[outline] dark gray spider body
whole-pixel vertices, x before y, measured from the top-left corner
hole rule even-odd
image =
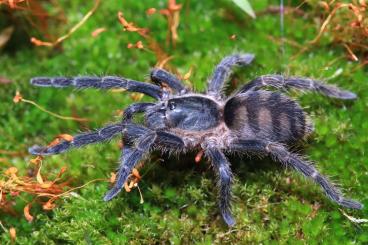
[[[184,152],[190,150],[204,150],[205,153],[218,177],[219,199],[219,207],[224,220],[231,227],[235,222],[231,215],[230,208],[232,174],[229,163],[223,152],[234,152],[269,155],[284,164],[293,168],[319,185],[330,199],[342,206],[350,208],[359,209],[363,207],[360,203],[346,198],[341,194],[340,190],[330,183],[327,178],[321,175],[313,165],[287,149],[287,145],[297,142],[310,134],[313,128],[302,108],[294,100],[280,93],[263,90],[263,88],[272,87],[280,89],[287,88],[316,91],[330,97],[349,100],[357,98],[355,94],[310,79],[296,78],[286,78],[280,75],[270,75],[258,77],[245,85],[227,99],[222,92],[225,82],[231,74],[232,67],[236,65],[247,65],[252,61],[254,56],[250,54],[239,54],[226,57],[218,64],[210,81],[207,92],[203,94],[193,92],[186,88],[176,77],[162,69],[154,69],[151,73],[151,79],[156,85],[115,77],[77,77],[73,78],[59,77],[49,78],[41,77],[32,79],[31,83],[36,86],[57,87],[97,88],[102,89],[123,88],[129,91],[140,92],[157,99],[157,103],[135,103],[126,108],[121,123],[109,125],[98,130],[75,135],[73,141],[64,141],[55,146],[47,147],[34,146],[29,149],[30,153],[37,155],[49,155],[61,153],[73,147],[79,147],[89,144],[109,140],[114,136],[122,133],[124,141],[121,162],[114,187],[105,195],[104,200],[109,201],[119,193],[135,165],[152,149],[158,149],[179,152]],[[144,113],[145,119],[144,126],[132,122],[132,117],[137,113]]]

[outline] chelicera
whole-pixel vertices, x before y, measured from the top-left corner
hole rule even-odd
[[[34,146],[29,149],[30,154],[41,155],[58,154],[72,148],[109,140],[122,133],[124,143],[120,165],[117,172],[117,179],[112,189],[105,195],[104,200],[108,201],[117,196],[137,163],[153,149],[182,153],[189,151],[203,151],[217,176],[220,212],[227,225],[232,226],[235,222],[231,214],[231,185],[233,181],[233,175],[225,153],[232,152],[267,155],[288,166],[315,182],[333,202],[348,208],[360,209],[364,206],[356,201],[345,198],[339,190],[310,163],[297,154],[289,151],[288,147],[306,137],[313,131],[313,127],[306,114],[296,101],[277,91],[267,91],[266,88],[282,89],[289,88],[303,90],[315,91],[329,97],[346,100],[356,100],[356,94],[311,79],[278,75],[266,75],[256,78],[243,86],[227,98],[223,91],[224,85],[232,73],[233,66],[244,66],[250,64],[255,56],[251,54],[235,54],[224,58],[215,68],[206,93],[197,93],[185,87],[177,77],[162,69],[152,69],[151,76],[152,84],[114,76],[94,77],[36,77],[31,80],[32,85],[44,87],[66,87],[108,89],[122,88],[134,92],[139,92],[158,100],[154,103],[142,102],[132,104],[125,109],[121,122],[109,125],[95,131],[87,132],[74,136],[72,141],[64,141],[49,147]],[[143,124],[132,122],[133,116],[137,113],[143,113],[145,119]]]

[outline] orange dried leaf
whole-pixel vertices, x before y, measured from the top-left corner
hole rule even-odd
[[[30,160],[31,163],[37,165],[38,165],[42,162],[43,158],[42,156],[37,156],[37,157]]]
[[[233,34],[228,38],[231,40],[236,40],[237,36],[234,34]]]
[[[137,47],[135,48],[142,49],[144,48],[142,41],[138,41],[135,46]]]
[[[0,76],[0,84],[8,84],[13,82],[13,81],[5,77]]]
[[[143,98],[144,94],[140,93],[131,93],[130,96],[133,101],[139,101]]]
[[[136,182],[134,181],[130,181],[129,185],[128,186],[129,189],[132,189],[134,186]]]
[[[324,1],[320,1],[319,4],[325,11],[329,11],[330,9],[330,7],[328,3]]]
[[[176,4],[176,0],[168,0],[168,5],[167,9],[164,9],[160,10],[160,14],[166,16],[168,23],[168,31],[167,42],[171,41],[174,47],[178,38],[177,29],[179,25],[180,17],[180,11],[182,7],[182,5],[180,4]]]
[[[14,104],[15,103],[18,103],[22,101],[23,99],[23,98],[18,90],[17,92],[16,90],[16,93],[13,99]]]
[[[52,188],[52,186],[54,183],[50,181],[46,181],[48,182],[45,182],[39,186],[44,189],[49,189],[51,186]]]
[[[39,169],[36,176],[36,179],[39,184],[43,185],[44,183],[43,179],[40,172],[40,169]]]
[[[141,179],[141,177],[137,169],[135,168],[133,168],[132,173],[132,175],[139,179]]]
[[[60,139],[58,138],[55,139],[47,145],[49,146],[47,147],[51,147],[56,145],[60,143]]]
[[[357,56],[355,55],[348,45],[344,44],[345,47],[348,52],[349,56],[350,59],[354,61],[358,61],[359,60]]]
[[[191,66],[189,70],[185,75],[184,73],[183,80],[188,80],[191,76],[193,71],[193,67]]]
[[[59,138],[60,138],[64,140],[69,142],[72,141],[74,140],[72,139],[74,139],[72,135],[66,134],[61,134],[56,137]]]
[[[176,4],[176,0],[168,0],[168,9],[172,11],[178,11],[182,8],[182,4]]]
[[[152,15],[156,13],[157,10],[154,8],[150,8],[146,10],[146,14],[148,15]]]
[[[12,228],[9,228],[9,233],[10,237],[13,242],[16,240],[16,231],[14,227],[10,227]]]
[[[66,173],[67,168],[68,167],[64,166],[60,169],[59,175],[58,173],[58,177],[60,177],[65,171]]]
[[[130,189],[129,186],[127,182],[124,183],[124,188],[126,192],[130,192],[131,191],[131,187]]]
[[[37,182],[42,185],[44,184],[43,178],[42,178],[41,174],[42,162],[40,162],[36,177]]]
[[[160,12],[160,14],[167,16],[171,15],[170,14],[170,11],[167,9],[162,9],[158,12]]]
[[[123,26],[124,27],[124,31],[135,32],[136,32],[145,37],[148,32],[148,29],[136,27],[133,22],[128,22],[124,17],[122,12],[120,10],[118,13],[118,17],[119,21]]]
[[[95,38],[101,34],[101,33],[106,31],[106,28],[105,28],[101,27],[103,28],[98,28],[91,33],[91,36]]]
[[[14,30],[14,28],[15,27],[11,26],[6,28],[5,29],[0,31],[0,49],[5,46],[5,44],[9,41]]]
[[[19,170],[15,167],[12,167],[8,168],[5,172],[4,171],[5,175],[11,176],[9,175],[15,175],[18,171]]]
[[[110,183],[115,183],[116,179],[116,173],[112,172],[111,171],[111,176],[109,180]]]
[[[200,152],[199,151],[195,157],[195,162],[198,163],[201,161],[204,151],[202,149]]]
[[[32,222],[34,218],[30,213],[30,209],[31,205],[30,203],[25,206],[23,212],[24,210],[24,215],[26,219],[28,222]]]
[[[51,210],[55,208],[56,206],[53,202],[52,204],[52,199],[51,199],[44,204],[42,205],[44,206],[42,206],[44,210]]]
[[[34,44],[36,46],[45,46],[52,47],[53,45],[53,43],[49,42],[45,42],[38,39],[34,37],[31,37],[30,42]]]

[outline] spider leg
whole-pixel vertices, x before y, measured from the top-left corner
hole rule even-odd
[[[73,136],[73,141],[67,141],[63,140],[63,141],[55,145],[42,147],[37,145],[33,146],[28,149],[29,153],[36,155],[50,155],[59,154],[71,148],[76,147],[81,147],[90,144],[109,140],[113,138],[117,134],[122,132],[122,124],[113,124],[99,129],[95,131],[87,132]]]
[[[135,165],[143,158],[144,154],[148,152],[153,145],[160,146],[167,148],[176,149],[180,149],[184,147],[184,143],[181,138],[172,134],[164,132],[156,132],[152,130],[136,124],[131,123],[127,123],[124,127],[124,137],[125,141],[124,148],[122,152],[121,166],[118,171],[117,180],[113,188],[105,195],[104,200],[108,201],[115,197],[120,191],[127,179]]]
[[[125,123],[127,124],[123,124],[123,134],[125,138],[128,142],[132,142],[136,141],[137,138],[141,137],[146,134],[154,132],[155,134],[155,146],[160,147],[162,147],[168,149],[174,149],[176,150],[183,149],[185,145],[183,140],[178,136],[174,134],[159,130],[158,131],[154,131],[145,127],[144,126],[132,123]]]
[[[145,134],[144,134],[137,139],[135,143],[131,145],[125,146],[122,151],[122,155],[121,164],[117,173],[117,179],[115,183],[113,188],[104,196],[104,201],[108,201],[115,197],[121,190],[124,184],[127,180],[130,174],[137,163],[143,158],[144,154],[148,152],[151,146],[155,140],[156,136],[154,132],[150,132]]]
[[[253,54],[246,53],[244,54],[237,54],[225,57],[216,67],[213,73],[213,75],[209,83],[207,91],[208,94],[213,94],[219,96],[221,96],[221,92],[225,82],[229,77],[232,73],[232,68],[237,65],[240,66],[244,66],[250,64],[254,58]]]
[[[363,205],[356,201],[348,199],[344,197],[339,189],[329,182],[327,178],[320,174],[316,168],[312,164],[305,161],[299,156],[296,154],[289,152],[284,146],[277,143],[269,142],[262,140],[237,140],[231,144],[230,148],[234,150],[242,151],[261,152],[267,153],[282,163],[293,168],[293,169],[312,180],[319,185],[324,191],[327,196],[333,201],[340,205],[348,208],[357,209],[362,209]]]
[[[136,103],[132,104],[126,108],[124,109],[122,121],[123,123],[130,122],[134,114],[138,113],[143,112],[148,108],[155,105],[154,103],[148,103],[142,102],[140,103]]]
[[[215,148],[209,148],[204,151],[206,155],[211,161],[211,163],[218,176],[219,200],[219,206],[222,216],[224,220],[228,226],[234,226],[235,222],[231,214],[231,203],[230,205],[231,198],[231,194],[232,174],[229,163],[224,154],[219,149]]]
[[[82,89],[85,88],[110,89],[116,89],[120,88],[125,89],[129,91],[142,93],[157,99],[161,99],[163,95],[163,91],[159,86],[152,84],[141,82],[136,81],[124,78],[112,76],[98,77],[87,77],[81,76],[83,77],[36,77],[31,79],[30,83],[33,85],[43,87],[55,87],[59,88],[68,87],[74,87]]]
[[[281,89],[284,88],[292,88],[302,90],[306,90],[315,91],[323,94],[326,96],[341,99],[348,100],[352,100],[357,98],[356,94],[349,91],[343,90],[335,86],[325,84],[319,81],[314,80],[306,78],[291,77],[287,78],[281,75],[264,75],[256,78],[247,84],[242,87],[239,91],[239,93],[243,93],[247,91],[252,90],[258,89],[267,86],[269,86]]]
[[[187,92],[187,89],[178,78],[174,75],[170,73],[163,69],[156,68],[152,70],[150,76],[152,81],[157,84],[161,86],[165,84],[175,91],[176,93],[183,94]]]

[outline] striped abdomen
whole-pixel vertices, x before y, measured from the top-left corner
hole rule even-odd
[[[224,119],[227,126],[232,130],[238,132],[240,137],[249,138],[260,138],[267,139],[278,142],[290,142],[303,138],[309,134],[313,128],[302,109],[297,103],[281,93],[260,90],[237,95],[229,100],[226,104],[224,110]]]

